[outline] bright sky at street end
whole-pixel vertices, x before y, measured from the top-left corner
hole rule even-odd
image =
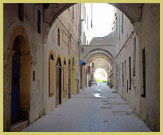
[[[93,3],[93,28],[91,29],[91,33],[92,37],[103,37],[107,35],[111,32],[112,32],[112,28],[114,13],[114,9],[115,9],[112,5],[105,3]]]

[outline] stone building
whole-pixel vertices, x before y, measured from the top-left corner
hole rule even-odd
[[[79,12],[80,4],[79,6],[78,4],[71,7],[60,15],[56,20],[50,30],[48,35],[46,47],[45,46],[44,53],[44,71],[46,71],[44,75],[45,76],[44,85],[44,89],[49,89],[49,92],[44,93],[44,95],[46,95],[48,102],[46,101],[47,112],[48,112],[54,109],[57,105],[62,103],[66,101],[67,99],[71,97],[71,94],[75,94],[79,91],[78,90],[77,88],[79,84],[76,84],[79,79],[79,68],[78,70],[79,60],[78,46],[79,40]],[[55,69],[55,65],[57,65],[56,70],[52,70]],[[59,81],[58,79],[57,77],[59,77]],[[61,78],[60,76],[61,73]]]
[[[50,13],[46,14],[48,5],[44,4],[4,4],[4,51],[4,122],[4,131],[16,131],[15,124],[20,121],[25,122],[21,125],[24,126],[36,120],[43,115],[49,112],[55,108],[60,104],[64,103],[72,94],[76,94],[78,91],[79,84],[75,83],[79,80],[79,55],[78,51],[79,41],[79,21],[80,5],[78,4],[73,6],[69,8],[56,19],[54,23],[53,22],[47,34],[44,26],[49,23],[46,20]]]
[[[159,79],[160,69],[160,29],[159,25],[160,25],[159,21],[160,17],[159,5],[155,4],[144,4],[141,8],[143,9],[141,19],[137,21],[132,24],[131,22],[124,13],[117,10],[115,12],[115,16],[114,29],[117,33],[116,40],[118,41],[116,46],[115,67],[116,74],[115,77],[115,88],[118,92],[127,102],[130,106],[140,118],[144,120],[151,129],[155,130],[159,130],[160,112],[160,83]]]
[[[112,63],[113,70],[113,74],[112,78],[113,84],[114,89],[120,94],[123,99],[125,99],[130,106],[139,117],[153,130],[158,131],[160,127],[160,81],[159,77],[160,71],[160,62],[159,64],[160,56],[159,52],[160,48],[160,29],[159,25],[160,13],[158,4],[143,4],[138,6],[142,9],[142,14],[140,18],[133,18],[135,17],[128,18],[131,12],[125,13],[115,8],[115,15],[113,25],[113,32],[108,35],[104,37],[97,37],[93,38],[91,42],[89,47],[85,46],[84,54],[82,54],[85,61],[93,57],[97,57],[110,59],[110,63]],[[101,69],[104,65],[99,62]],[[117,6],[120,10],[122,7]],[[88,76],[88,81],[90,78]],[[133,13],[137,13],[136,11]],[[155,63],[153,66],[153,62]]]

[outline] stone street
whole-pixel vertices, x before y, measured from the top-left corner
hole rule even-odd
[[[113,92],[113,89],[111,89],[107,86],[103,84],[99,84],[96,86],[94,86],[87,88],[79,94],[74,95],[65,103],[59,106],[53,111],[48,114],[49,115],[44,116],[23,130],[21,131],[24,132],[150,132],[150,129],[145,125],[143,121],[138,118],[129,107],[124,100],[120,97],[118,93]]]

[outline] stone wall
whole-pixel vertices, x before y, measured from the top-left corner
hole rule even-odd
[[[45,19],[44,16],[47,12],[46,7],[42,4],[24,4],[23,12],[24,10],[23,21],[19,20],[18,4],[4,4],[4,33],[3,58],[4,65],[3,69],[4,76],[3,80],[4,94],[4,122],[4,131],[11,131],[11,109],[12,79],[12,57],[14,53],[12,50],[14,41],[16,37],[22,37],[19,42],[21,48],[24,47],[21,51],[21,55],[25,58],[24,56],[28,56],[28,63],[25,64],[30,66],[25,70],[21,68],[21,75],[20,79],[24,77],[23,81],[24,80],[29,80],[25,85],[24,82],[26,81],[20,82],[21,87],[26,85],[28,95],[24,100],[24,101],[29,98],[29,102],[28,113],[28,122],[31,123],[55,108],[55,96],[49,96],[49,89],[48,63],[49,55],[54,53],[54,61],[56,62],[57,57],[61,57],[62,66],[65,59],[68,67],[68,59],[72,60],[73,56],[75,59],[75,76],[78,76],[77,79],[79,78],[78,71],[79,60],[78,47],[78,32],[79,20],[78,16],[79,12],[79,5],[75,5],[75,16],[73,21],[72,18],[72,9],[70,8],[59,17],[52,26],[52,27],[48,24],[51,20],[52,16]],[[57,31],[60,27],[60,34],[61,44],[59,48],[57,45]],[[41,29],[40,34],[37,29],[38,27],[38,9],[40,12],[41,19],[40,23]],[[67,99],[67,95],[62,98],[62,103]],[[65,90],[68,82],[65,82]],[[48,10],[49,14],[53,10]],[[63,81],[63,73],[62,75],[62,83]],[[75,84],[75,91],[77,87]],[[29,69],[29,72],[26,70]],[[25,78],[25,74],[27,75]]]
[[[31,122],[35,120],[40,117],[43,113],[43,101],[41,100],[43,97],[43,73],[42,75],[43,69],[43,60],[42,62],[43,56],[43,40],[42,35],[43,31],[41,31],[41,34],[37,33],[37,29],[36,24],[37,20],[36,17],[38,9],[42,12],[42,8],[39,4],[36,6],[33,4],[25,4],[24,7],[24,18],[23,22],[18,19],[18,4],[4,4],[4,44],[3,48],[4,56],[3,54],[4,60],[4,68],[3,66],[4,72],[4,123],[4,130],[9,130],[10,126],[10,116],[11,110],[10,106],[11,102],[10,97],[11,99],[11,92],[9,92],[10,88],[9,89],[9,85],[11,77],[11,74],[7,76],[11,64],[11,60],[10,63],[8,59],[9,57],[9,53],[8,55],[9,50],[12,50],[9,45],[12,40],[17,36],[21,36],[25,35],[21,32],[22,27],[24,30],[24,32],[27,37],[25,37],[28,42],[29,40],[29,51],[31,58],[31,62],[30,79],[29,87],[30,91],[30,96],[29,121]],[[35,72],[35,81],[32,80],[34,70]],[[14,33],[13,34],[14,30],[18,32],[18,34]],[[17,12],[12,12],[15,11]]]
[[[140,117],[155,131],[159,131],[160,129],[160,5],[158,4],[145,4],[143,8],[143,11],[141,24],[140,29],[142,30],[137,32],[141,35],[139,36],[140,40],[140,60],[139,58],[140,65],[140,69],[141,69],[139,73],[141,78],[142,78],[142,49],[145,48],[146,66],[146,96],[145,98],[141,97],[140,100]],[[142,84],[140,84],[140,92],[142,95]]]
[[[56,62],[58,57],[60,57],[62,64],[62,102],[65,102],[68,98],[67,92],[63,90],[63,80],[65,84],[66,82],[66,87],[68,91],[68,78],[67,78],[65,83],[64,78],[67,77],[68,77],[68,71],[63,74],[64,72],[63,68],[64,60],[66,60],[66,69],[68,69],[68,60],[70,60],[72,64],[72,62],[73,56],[75,59],[75,63],[76,75],[79,71],[78,67],[79,63],[78,44],[78,29],[79,19],[77,16],[79,13],[79,5],[75,5],[74,7],[75,13],[74,20],[72,17],[72,7],[67,10],[58,17],[51,28],[48,37],[47,44],[44,50],[44,58],[45,64],[44,68],[46,72],[45,77],[44,89],[48,89],[49,88],[48,72],[48,59],[50,50],[53,50],[54,54],[54,60],[56,64]],[[46,108],[47,112],[48,112],[52,110],[56,107],[56,93],[54,93],[54,96],[50,96],[48,95],[48,91],[46,91],[45,95],[47,95],[46,100],[47,98],[47,106],[46,104],[47,110]],[[61,42],[59,47],[57,41],[58,40],[57,33],[58,27],[60,30],[60,36]],[[54,83],[56,82],[56,78],[55,77]],[[56,70],[54,74],[56,77]],[[78,80],[79,78],[79,74],[77,78]],[[55,88],[56,90],[56,86],[55,84]],[[78,91],[74,92],[77,93],[77,92]],[[76,87],[77,89],[77,84]]]
[[[159,80],[160,74],[160,9],[159,4],[144,4],[142,11],[142,17],[140,21],[134,23],[132,28],[130,21],[125,17],[124,20],[124,31],[123,35],[120,28],[121,33],[119,42],[117,46],[117,53],[115,61],[116,71],[116,77],[117,85],[116,87],[121,96],[125,99],[130,106],[140,118],[144,120],[149,127],[154,131],[160,131],[160,78]],[[146,81],[146,96],[142,98],[143,90],[143,70],[142,51],[145,47],[145,55],[146,77],[145,75]],[[133,74],[134,44],[134,38],[136,38],[136,65],[135,67],[136,71],[135,75]],[[129,57],[131,57],[131,89],[129,89],[130,78],[129,73]],[[121,18],[122,13],[118,11],[118,18]],[[129,91],[127,93],[127,86]],[[124,83],[123,80],[123,74],[124,76]],[[123,64],[123,70],[122,67],[122,62]],[[120,26],[121,28],[121,25],[117,25]],[[128,80],[128,87],[127,85]],[[116,33],[119,34],[119,32]],[[121,19],[120,23],[121,24]]]

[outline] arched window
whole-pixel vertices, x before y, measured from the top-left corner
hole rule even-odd
[[[136,43],[137,45],[136,40],[136,35],[133,40],[133,76],[136,76]]]

